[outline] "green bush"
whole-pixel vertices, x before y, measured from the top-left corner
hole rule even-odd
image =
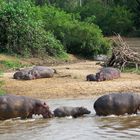
[[[128,34],[132,29],[133,22],[132,17],[133,19],[133,14],[126,8],[125,7],[117,6],[118,7],[111,8],[106,16],[106,23],[105,21],[104,26],[103,28],[105,33],[112,34],[114,34],[115,31],[115,33],[124,34]],[[105,25],[109,28],[104,28],[105,26]]]
[[[47,32],[47,42],[45,47],[46,51],[48,54],[48,55],[58,57],[67,57],[67,55],[64,49],[64,47],[60,41],[56,39],[52,33],[51,32]]]
[[[35,56],[44,54],[48,53],[46,52],[47,50],[49,54],[51,49],[52,52],[52,45],[48,46],[55,41],[55,49],[58,46],[59,49],[55,50],[55,52],[53,52],[53,55],[57,55],[57,52],[60,56],[60,47],[63,49],[62,45],[60,46],[60,43],[56,40],[54,36],[51,37],[51,39],[47,39],[51,36],[43,29],[42,18],[40,11],[40,9],[29,2],[30,1],[24,0],[20,1],[12,0],[14,1],[0,3],[2,4],[0,11],[0,52],[13,53],[20,55],[27,56],[31,56],[29,55]],[[61,50],[63,55],[64,51],[64,50]],[[50,41],[53,41],[53,42],[50,43]],[[59,50],[59,52],[56,51]]]
[[[54,34],[62,43],[67,51],[67,52],[79,54],[88,57],[90,57],[97,54],[102,53],[107,53],[108,47],[109,46],[108,42],[104,39],[101,31],[97,25],[84,22],[81,22],[75,19],[72,14],[68,14],[65,12],[53,7],[48,7],[46,6],[41,9],[42,11],[43,18],[46,31],[50,31],[54,33]]]

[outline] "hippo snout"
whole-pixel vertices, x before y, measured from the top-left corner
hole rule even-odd
[[[81,107],[80,106],[79,111],[80,113],[85,114],[90,114],[92,112],[87,109],[88,108]]]

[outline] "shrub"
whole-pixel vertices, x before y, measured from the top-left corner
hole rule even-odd
[[[106,21],[104,22],[103,29],[106,34],[110,34],[110,35],[115,33],[124,34],[128,34],[132,29],[133,21],[132,19],[133,15],[127,8],[119,6],[113,8],[112,9],[111,7],[106,16]]]
[[[56,37],[60,40],[65,47],[66,50],[71,53],[74,53],[89,57],[90,57],[96,54],[103,53],[107,53],[108,47],[109,46],[108,42],[104,39],[101,31],[97,25],[83,22],[81,22],[75,19],[74,18],[72,14],[68,14],[65,12],[53,7],[49,7],[45,6],[46,7],[42,8],[42,13],[44,21],[44,23],[46,31],[48,31],[48,30],[54,33]]]
[[[49,54],[50,52],[54,55],[60,54],[62,52],[65,50],[61,50],[61,52],[60,51],[60,47],[64,48],[59,44],[61,43],[57,41],[54,36],[51,36],[51,41],[50,38],[50,34],[49,34],[43,29],[43,25],[41,19],[41,15],[40,11],[38,7],[36,7],[28,1],[24,0],[20,1],[12,0],[14,1],[7,2],[3,2],[0,11],[0,52],[13,53],[20,55],[27,56],[31,56],[29,55],[35,56],[45,54],[47,50]],[[52,49],[52,45],[55,41],[55,48],[53,45],[53,51]],[[59,49],[54,50],[58,47]],[[54,51],[55,50],[55,52],[51,52]],[[59,50],[59,52],[56,51]]]
[[[46,51],[48,54],[48,55],[58,57],[67,57],[67,55],[64,49],[64,47],[60,41],[56,39],[52,33],[51,32],[47,32],[47,42],[45,47]]]

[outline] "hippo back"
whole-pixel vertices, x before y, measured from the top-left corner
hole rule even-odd
[[[59,117],[72,116],[76,118],[77,117],[81,116],[85,114],[90,114],[90,111],[87,109],[83,107],[72,107],[62,106],[60,107],[55,109],[54,112],[54,116]]]
[[[53,77],[53,76],[55,72],[55,70],[51,68],[43,66],[35,66],[34,68],[33,66],[32,72],[37,73],[36,76],[36,78],[48,78]]]
[[[102,96],[97,99],[94,104],[94,108],[96,112],[97,115],[104,115],[104,116],[113,114],[118,115],[122,115],[126,113],[130,114],[137,113],[138,107],[139,109],[140,101],[140,96],[136,94],[130,93],[113,93],[115,94],[110,94]]]

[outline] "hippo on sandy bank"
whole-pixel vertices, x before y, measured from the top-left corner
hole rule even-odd
[[[85,114],[90,114],[91,113],[87,108],[81,107],[71,107],[64,106],[57,108],[52,112],[54,112],[54,116],[57,117],[62,117],[71,116],[75,118],[82,116]]]
[[[54,76],[54,73],[56,73],[56,70],[45,66],[35,66],[32,68],[28,68],[20,70],[14,73],[13,78],[15,79],[26,80],[30,80],[42,78],[50,78]]]
[[[91,74],[87,75],[86,79],[88,80],[86,81],[99,81],[97,82],[101,81],[112,80],[120,77],[120,71],[118,69],[110,67],[104,67],[106,68],[102,68],[98,73],[95,74],[97,75]]]
[[[96,80],[99,81],[112,80],[120,77],[120,71],[118,69],[110,67],[105,67],[107,68],[103,68],[97,73],[96,74]]]
[[[42,115],[44,119],[45,118],[49,118],[53,117],[53,116],[50,110],[49,111],[49,107],[46,102],[36,99],[31,98],[24,96],[20,96],[8,94],[6,95],[0,96],[0,120],[4,120],[12,118],[21,117],[22,119],[31,118],[33,114],[38,115]]]
[[[31,68],[24,68],[26,69],[18,70],[18,71],[14,73],[13,77],[14,79],[23,80],[30,80],[35,79],[35,76],[31,74],[30,70],[31,72]]]
[[[139,95],[132,93],[113,93],[115,94],[110,94],[102,96],[97,99],[94,104],[94,108],[96,112],[97,115],[102,116],[113,115],[111,114],[118,115],[123,115],[127,113],[128,114],[136,114],[137,112],[140,108],[140,95]]]

